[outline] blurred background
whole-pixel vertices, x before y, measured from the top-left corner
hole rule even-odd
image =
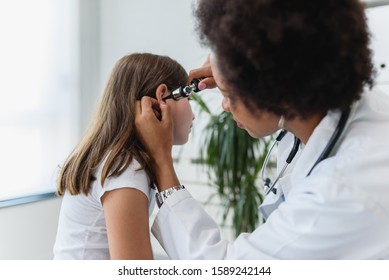
[[[201,45],[196,32],[192,12],[195,1],[190,0],[13,0],[0,0],[0,97],[0,174],[2,181],[0,188],[0,259],[51,259],[61,201],[55,194],[56,169],[71,151],[85,131],[112,68],[116,61],[126,54],[137,52],[149,52],[169,56],[181,63],[188,70],[199,67],[207,57],[209,50]],[[206,172],[196,163],[202,143],[201,132],[207,121],[207,117],[201,114],[195,120],[189,143],[182,147],[174,147],[177,172],[182,182],[196,198],[205,204],[207,210],[220,224],[226,237],[232,237],[233,233],[229,221],[222,223],[221,203],[216,196],[210,200],[215,191],[209,184]],[[374,61],[378,72],[377,85],[389,93],[389,35],[387,31],[389,24],[389,1],[364,1],[368,4],[367,14],[372,35],[372,47],[374,51]],[[220,96],[215,89],[201,95],[214,112],[220,111]],[[161,259],[167,258],[162,248],[152,239],[155,257]],[[193,103],[194,113],[199,112],[197,104]],[[149,218],[152,224],[155,213]]]

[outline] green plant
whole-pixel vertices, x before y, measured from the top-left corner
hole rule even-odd
[[[200,153],[200,157],[201,163],[205,165],[207,169],[211,184],[217,187],[217,193],[221,199],[224,207],[223,218],[223,222],[225,222],[229,213],[232,212],[232,222],[235,235],[237,235],[241,232],[252,232],[259,223],[258,208],[263,199],[262,194],[258,185],[260,171],[262,168],[265,157],[270,146],[271,138],[259,139],[254,139],[244,130],[238,128],[230,113],[224,112],[217,114],[213,114],[206,104],[197,96],[192,97],[198,104],[201,111],[207,113],[210,119],[202,133],[204,140]]]

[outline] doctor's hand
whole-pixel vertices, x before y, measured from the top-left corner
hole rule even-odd
[[[159,191],[163,191],[173,186],[176,186],[180,184],[175,172],[171,153],[173,141],[173,125],[171,112],[169,107],[163,101],[160,103],[155,99],[146,96],[136,103],[136,110],[135,123],[137,135],[146,149],[153,162],[154,169],[157,182],[156,183]]]
[[[157,161],[162,158],[171,157],[171,153],[173,141],[173,126],[170,108],[162,101],[160,104],[157,100],[147,96],[144,96],[141,100],[136,102],[136,113],[135,120],[136,132],[142,143],[145,147],[150,157],[155,161]]]
[[[215,88],[216,87],[216,83],[214,79],[210,62],[210,55],[208,55],[208,56],[204,63],[201,67],[196,69],[192,69],[189,73],[189,77],[188,82],[189,83],[194,79],[200,78],[202,79],[199,84],[198,86],[200,90],[207,89]]]

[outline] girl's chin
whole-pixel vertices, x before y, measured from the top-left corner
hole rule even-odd
[[[184,138],[178,139],[176,139],[173,141],[173,145],[183,145],[187,143],[188,141],[188,137]]]

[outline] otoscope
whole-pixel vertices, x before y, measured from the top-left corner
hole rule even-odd
[[[200,91],[198,87],[199,82],[203,79],[193,79],[190,85],[182,86],[172,91],[171,94],[163,98],[162,100],[173,99],[174,101],[178,101],[184,98],[190,98],[193,93],[196,93]],[[155,108],[153,107],[154,112],[156,117],[157,117],[160,121],[162,116],[159,108]]]
[[[200,90],[198,87],[198,85],[201,80],[202,79],[193,79],[190,85],[182,86],[181,86],[175,90],[173,90],[171,94],[163,98],[162,100],[171,99],[175,99],[173,100],[177,101],[183,98],[190,98],[193,93],[196,93],[200,91]]]

